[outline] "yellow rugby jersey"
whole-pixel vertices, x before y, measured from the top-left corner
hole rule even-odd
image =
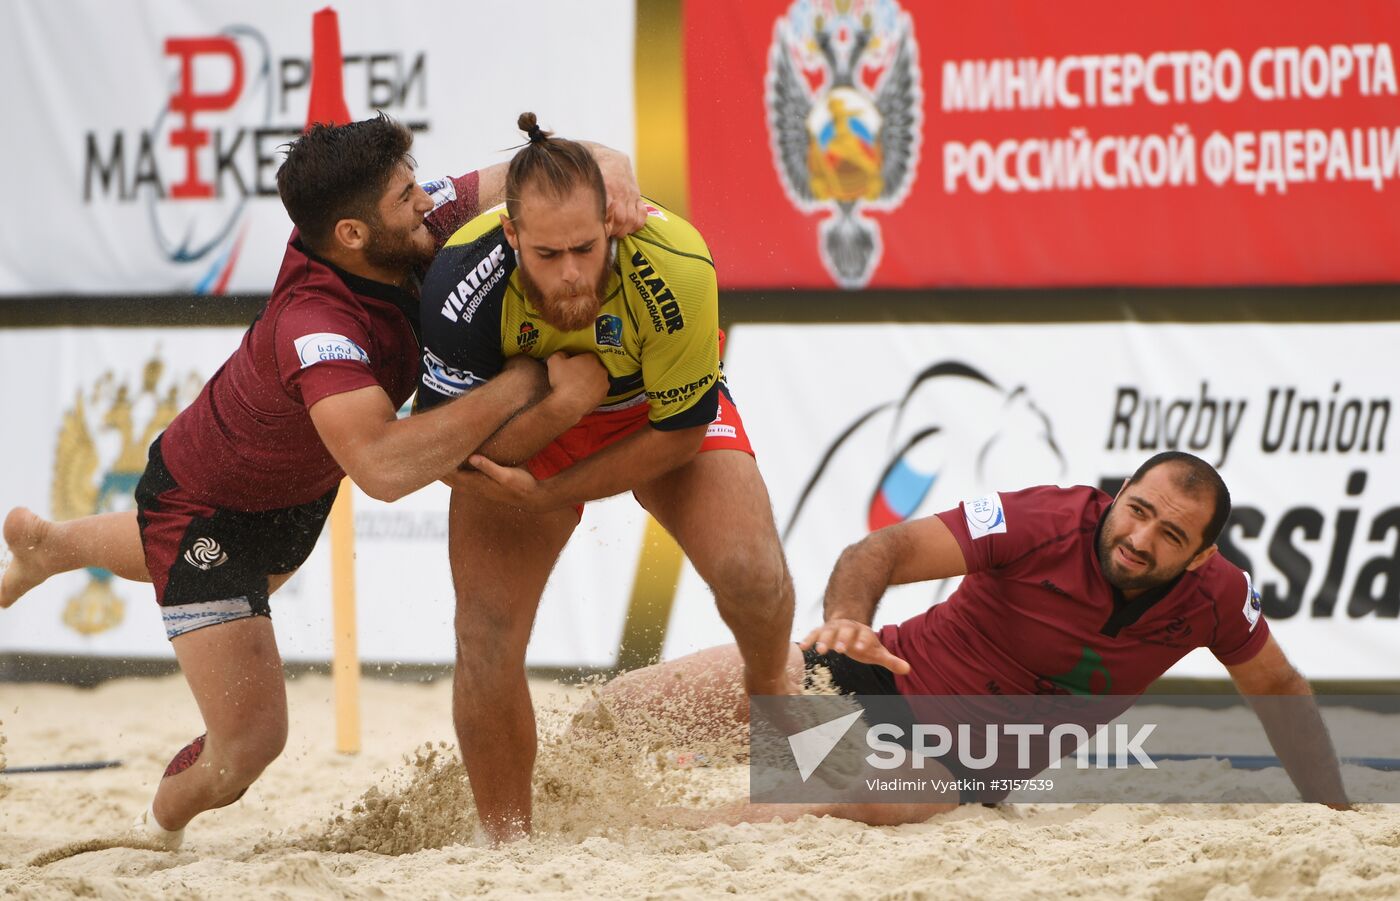
[[[718,297],[714,264],[702,237],[694,227],[676,215],[653,205],[645,228],[617,241],[606,296],[592,327],[565,333],[545,323],[521,291],[515,254],[507,242],[499,219],[504,206],[483,213],[459,229],[439,252],[422,284],[420,314],[422,349],[417,405],[424,409],[467,392],[498,374],[509,357],[522,353],[543,361],[556,352],[597,354],[609,373],[610,387],[604,411],[647,403],[651,425],[666,430],[709,424],[716,416],[721,377],[718,354]]]

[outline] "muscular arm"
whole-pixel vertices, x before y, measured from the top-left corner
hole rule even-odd
[[[845,550],[839,559],[828,582],[824,602],[826,620],[846,619],[869,625],[885,589],[892,585],[953,577],[966,574],[967,567],[958,543],[943,521],[935,515],[879,529]]]
[[[1240,694],[1244,696],[1260,720],[1272,746],[1304,801],[1317,802],[1341,809],[1349,807],[1340,774],[1338,761],[1325,725],[1316,705],[1310,685],[1289,663],[1277,641],[1270,635],[1262,650],[1250,660],[1227,669]]]
[[[605,399],[609,384],[606,370],[594,354],[582,354],[571,357],[561,352],[555,354],[547,361],[549,392],[543,399],[511,419],[477,449],[478,453],[503,466],[516,466],[531,458]],[[463,468],[448,475],[443,481],[453,487],[472,487],[470,467],[463,463]],[[537,373],[543,368],[528,357],[516,356],[507,363],[507,367],[525,367]]]
[[[542,401],[513,418],[478,449],[478,453],[503,466],[517,466],[522,464],[579,421],[583,414],[561,401],[557,395],[551,394]]]
[[[957,541],[940,518],[931,516],[880,529],[843,551],[828,582],[824,602],[825,621],[798,643],[804,650],[813,649],[820,654],[835,651],[858,661],[883,666],[897,674],[909,673],[910,664],[886,650],[871,625],[877,605],[889,585],[946,578],[967,573],[967,565]]]
[[[326,397],[312,405],[309,411],[317,432],[335,460],[361,489],[378,500],[393,501],[446,474],[521,408],[533,400],[536,381],[529,373],[506,371],[479,390],[420,415],[398,421],[396,409],[382,388],[371,386]]]
[[[592,500],[612,496],[646,483],[688,462],[698,451],[703,441],[708,424],[672,431],[644,428],[546,480],[536,481],[526,470],[505,468],[480,455],[473,455],[468,461],[498,485],[494,492],[502,501],[530,510],[541,511],[580,504]]]

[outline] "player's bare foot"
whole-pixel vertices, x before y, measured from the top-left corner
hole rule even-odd
[[[3,525],[3,538],[9,549],[10,561],[0,578],[0,608],[7,608],[30,590],[40,584],[52,574],[45,564],[44,544],[50,523],[26,508],[18,507],[8,513]]]

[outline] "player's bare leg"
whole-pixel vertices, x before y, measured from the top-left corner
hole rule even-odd
[[[531,827],[531,783],[537,743],[536,725],[524,667],[526,648],[539,600],[552,567],[579,519],[571,507],[539,515],[509,508],[461,490],[452,491],[449,525],[449,553],[457,600],[456,619],[457,654],[453,687],[454,724],[483,828],[494,842],[512,841],[529,835]]]
[[[774,695],[796,693],[798,683],[788,673],[794,603],[793,587],[774,522],[769,497],[753,457],[740,451],[720,450],[697,454],[689,463],[636,490],[637,498],[675,538],[713,592],[720,615],[733,633],[745,663],[743,684],[750,695]]]
[[[108,570],[127,580],[149,582],[135,511],[106,513],[60,522],[46,520],[26,508],[19,507],[11,510],[4,521],[3,536],[12,558],[0,579],[0,608],[9,607],[27,592],[53,575],[86,567],[96,567]]]
[[[282,664],[270,618],[255,616],[195,630],[172,640],[172,646],[201,712],[207,733],[177,754],[160,783],[152,808],[158,825],[165,830],[180,830],[197,814],[234,803],[281,752],[287,737],[287,708]]]
[[[722,740],[733,735],[735,728],[749,723],[749,700],[744,688],[744,662],[737,645],[731,644],[702,650],[680,658],[631,671],[611,680],[602,690],[596,703],[590,704],[575,719],[575,728],[589,728],[600,707],[625,727],[634,721],[676,730],[677,735],[692,738],[699,744]],[[792,685],[800,685],[803,678],[803,656],[796,644],[788,642],[787,675]]]

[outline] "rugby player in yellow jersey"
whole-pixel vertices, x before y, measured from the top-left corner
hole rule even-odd
[[[793,591],[766,490],[719,368],[717,281],[709,252],[697,230],[670,212],[655,207],[640,232],[610,241],[599,169],[581,145],[549,136],[527,112],[518,122],[530,139],[508,166],[505,210],[489,211],[458,230],[436,259],[423,285],[421,314],[423,349],[418,406],[429,407],[470,391],[498,374],[512,356],[594,353],[609,371],[609,389],[590,413],[542,401],[503,426],[454,477],[448,542],[457,601],[454,721],[483,826],[494,841],[514,840],[531,832],[531,777],[536,751],[535,723],[524,671],[526,647],[546,578],[578,522],[583,503],[628,491],[674,536],[710,589],[743,657],[745,684],[749,694],[784,694],[796,691],[785,669],[793,614]]]

